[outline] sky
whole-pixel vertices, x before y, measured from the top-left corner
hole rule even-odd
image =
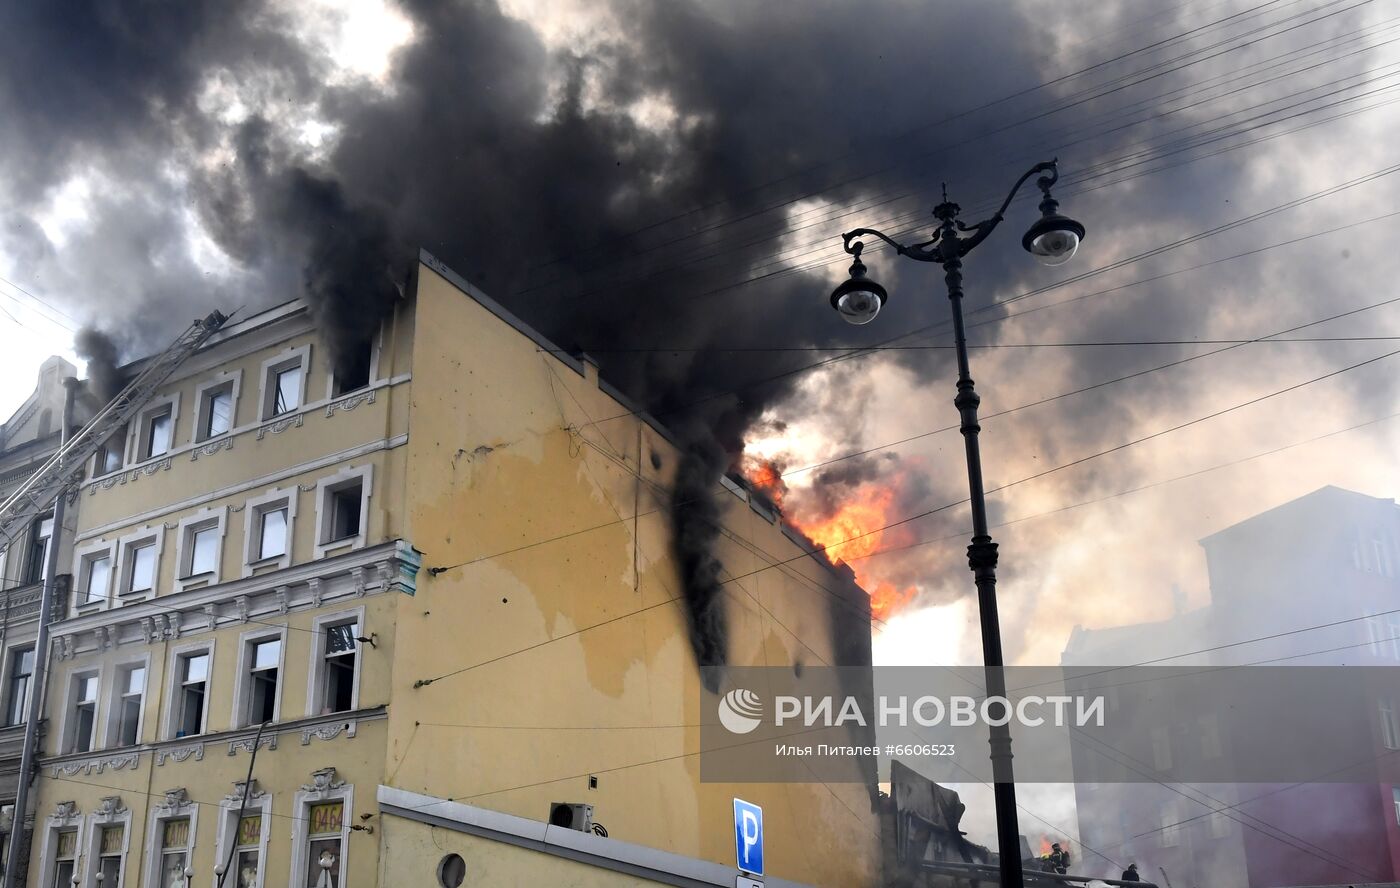
[[[1074,626],[1100,628],[1162,618],[1210,600],[1199,538],[1329,483],[1386,499],[1397,492],[1397,359],[1399,258],[1393,249],[1400,180],[1392,147],[1400,95],[1400,21],[1387,4],[1358,0],[1041,4],[577,2],[190,2],[150,19],[74,3],[10,4],[0,18],[0,414],[19,404],[47,354],[76,355],[72,329],[94,324],[129,357],[160,346],[212,306],[257,308],[304,296],[330,333],[349,344],[380,317],[415,248],[422,245],[561,344],[593,352],[607,376],[679,429],[786,470],[788,514],[814,529],[850,503],[874,503],[886,524],[931,512],[874,536],[874,555],[850,560],[867,585],[888,584],[899,604],[877,622],[877,664],[976,664],[980,641],[963,552],[967,523],[962,447],[954,425],[952,358],[941,272],[870,245],[865,260],[892,298],[868,328],[845,327],[825,301],[849,266],[838,235],[860,225],[923,241],[943,183],[970,223],[988,217],[1025,168],[1058,156],[1060,208],[1089,230],[1073,262],[1050,270],[1034,262],[1017,243],[1037,213],[1030,185],[964,267],[973,374],[982,398],[984,467],[1001,562],[1000,601],[1008,661],[1054,665]],[[1026,788],[1025,806],[1072,833],[1073,805],[1062,787]],[[968,787],[973,837],[990,842],[990,803]],[[807,366],[877,342],[901,346]],[[1295,342],[1248,342],[1283,332]]]

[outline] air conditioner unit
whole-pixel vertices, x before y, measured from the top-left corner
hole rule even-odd
[[[588,804],[555,802],[551,804],[549,821],[550,825],[562,827],[584,832],[591,832],[593,827],[593,806]]]

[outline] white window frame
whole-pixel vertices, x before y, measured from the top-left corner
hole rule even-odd
[[[328,367],[326,391],[326,400],[333,400],[367,390],[374,387],[379,380],[379,366],[382,349],[384,328],[382,323],[369,341],[370,349],[370,358],[367,383],[363,388],[335,395],[336,377],[333,361]]]
[[[192,865],[197,844],[197,820],[200,806],[192,800],[173,806],[162,804],[152,805],[147,828],[147,843],[143,882],[145,888],[159,888],[161,873],[163,826],[166,821],[181,819],[188,819],[190,823],[187,857],[187,867]],[[152,799],[158,799],[160,795],[153,795]]]
[[[120,725],[119,710],[123,694],[119,683],[122,676],[126,671],[138,667],[145,668],[145,687],[143,691],[137,727],[137,740],[135,745],[140,745],[145,734],[147,705],[151,688],[152,671],[150,652],[137,657],[121,660],[114,663],[111,679],[104,691],[108,702],[102,733],[104,738],[103,748],[120,748],[119,739],[116,735]]]
[[[103,678],[104,668],[100,665],[95,667],[76,669],[67,674],[61,724],[58,734],[60,741],[58,752],[59,755],[93,753],[103,748],[100,743],[104,735],[101,719],[104,690]],[[72,748],[76,739],[77,721],[75,717],[77,702],[75,690],[78,679],[92,678],[96,680],[95,698],[93,702],[93,716],[92,731],[87,751],[79,751]]]
[[[1169,800],[1160,809],[1160,837],[1162,848],[1178,847],[1181,843],[1183,824],[1177,812],[1177,806]]]
[[[308,811],[310,805],[339,800],[343,802],[340,869],[342,876],[340,888],[344,888],[345,879],[351,872],[348,862],[350,827],[353,821],[353,785],[347,782],[322,790],[309,790],[304,787],[296,792],[293,799],[293,822],[291,879],[288,885],[300,885],[305,878],[310,836]]]
[[[259,888],[268,885],[268,850],[272,818],[272,797],[270,793],[260,791],[249,795],[242,816],[258,814],[262,818],[259,843]],[[235,793],[221,800],[216,840],[216,861],[221,865],[229,860],[229,852],[236,840],[241,798]],[[237,873],[231,872],[226,875],[225,885],[230,886],[236,884]]]
[[[85,859],[87,863],[81,884],[87,888],[97,888],[96,876],[99,868],[101,835],[103,828],[120,825],[123,829],[121,859],[121,878],[117,886],[102,885],[101,888],[121,888],[129,883],[130,846],[132,829],[132,813],[129,807],[122,806],[117,810],[105,816],[99,811],[89,815]]]
[[[119,473],[130,464],[127,453],[130,435],[130,424],[113,432],[99,447],[98,451],[94,455],[91,462],[90,477],[95,478],[107,477]],[[109,471],[104,471],[100,460],[109,443],[115,445],[119,458],[119,465]]]
[[[78,858],[74,871],[77,874],[82,863],[83,838],[87,816],[77,813],[70,818],[65,819],[51,813],[44,821],[39,866],[39,876],[38,885],[45,886],[52,884],[56,874],[56,864],[55,859],[57,834],[76,829],[75,854]],[[16,821],[21,823],[23,815],[16,811]],[[36,815],[36,832],[40,829]],[[12,836],[21,834],[17,829]]]
[[[82,613],[103,609],[116,600],[115,583],[119,575],[118,552],[118,545],[116,541],[99,541],[74,550],[73,576],[77,579],[78,590],[74,598],[74,611]],[[98,601],[88,601],[89,564],[103,555],[109,559],[109,575],[103,597]]]
[[[324,653],[326,628],[351,622],[359,625],[359,636],[368,637],[365,624],[365,606],[359,606],[314,618],[312,623],[313,641],[311,648],[311,663],[307,673],[306,717],[320,716],[320,702],[326,686],[326,667]],[[351,711],[359,710],[362,678],[364,673],[363,646],[357,641],[357,661],[351,695]]]
[[[308,406],[306,396],[309,383],[311,343],[296,347],[289,347],[262,362],[260,369],[260,387],[258,407],[258,422],[265,422],[298,413]],[[276,386],[272,384],[274,374],[299,364],[301,368],[299,402],[296,408],[281,414],[274,414]]]
[[[4,648],[4,661],[0,668],[0,698],[0,707],[3,707],[3,712],[8,715],[11,703],[10,695],[13,678],[15,653],[26,650],[35,651],[35,666],[30,670],[23,709],[25,716],[24,720],[5,725],[6,727],[25,724],[28,718],[29,699],[34,690],[34,670],[37,666],[37,650],[34,642],[19,642]]]
[[[1391,750],[1400,749],[1400,714],[1393,699],[1383,698],[1378,700],[1378,718],[1380,730],[1381,743],[1384,748]]]
[[[285,626],[247,631],[240,635],[237,674],[237,685],[234,695],[232,715],[229,723],[234,729],[253,726],[246,716],[252,690],[250,650],[255,644],[276,639],[279,643],[278,679],[274,703],[274,723],[281,721],[281,710],[287,678],[286,662],[287,646],[287,630]]]
[[[180,674],[179,662],[182,657],[197,653],[207,653],[209,658],[202,714],[203,731],[198,735],[185,736],[201,736],[210,733],[209,715],[213,680],[216,673],[214,657],[215,649],[215,638],[175,646],[170,652],[165,669],[165,698],[169,703],[160,735],[165,740],[175,740],[178,727],[180,708],[176,701],[176,696],[183,684]]]
[[[242,375],[242,369],[218,373],[196,387],[194,397],[195,424],[192,439],[196,444],[233,434],[237,428],[237,412]],[[226,387],[230,390],[230,426],[228,431],[213,435],[205,435],[205,429],[207,425],[206,396],[211,391]]]
[[[189,588],[197,588],[215,585],[221,582],[225,539],[227,530],[227,506],[202,509],[180,520],[177,527],[174,591],[179,592]],[[193,557],[191,544],[194,531],[210,525],[216,526],[217,554],[214,571],[186,577],[186,560]]]
[[[163,525],[151,526],[144,525],[118,540],[118,549],[119,559],[116,565],[117,591],[113,599],[121,601],[137,601],[156,596],[159,590],[165,529]],[[153,543],[154,548],[153,555],[154,560],[151,590],[134,591],[129,588],[132,578],[133,560],[131,552],[146,543]]]
[[[368,537],[369,511],[372,492],[373,465],[349,467],[318,481],[315,493],[316,498],[315,557],[319,559],[338,550],[351,550],[363,547]],[[361,487],[360,522],[359,532],[354,536],[331,541],[326,539],[331,527],[333,506],[332,497],[334,493],[358,482]]]
[[[255,569],[274,564],[279,570],[291,566],[298,492],[297,485],[284,488],[272,488],[262,495],[245,501],[245,541],[242,576],[252,576]],[[264,559],[257,558],[261,547],[261,512],[285,500],[287,510],[285,551],[282,555]]]
[[[129,439],[127,466],[138,465],[148,461],[167,457],[177,449],[176,431],[179,419],[180,396],[177,392],[171,395],[153,400],[138,414],[137,421],[129,426]],[[152,455],[145,453],[145,446],[150,420],[168,407],[170,414],[170,438],[169,445],[163,453]]]

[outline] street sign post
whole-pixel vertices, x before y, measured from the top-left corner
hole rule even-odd
[[[737,798],[733,798],[737,866],[743,872],[758,876],[764,875],[763,846],[763,823],[761,807]]]

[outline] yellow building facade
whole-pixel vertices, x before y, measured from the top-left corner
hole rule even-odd
[[[567,356],[425,253],[413,282],[362,353],[334,367],[305,305],[294,302],[228,325],[188,362],[95,463],[77,494],[68,616],[54,626],[29,885],[140,886],[291,886],[615,884],[735,884],[732,799],[738,795],[765,807],[769,884],[878,885],[873,765],[844,783],[716,784],[701,781],[698,752],[701,688],[670,536],[669,491],[681,455],[665,429],[600,380],[595,363]],[[848,574],[825,565],[762,503],[728,481],[719,492],[728,663],[748,666],[869,665],[869,605]],[[587,804],[608,837],[548,823],[554,801]]]

